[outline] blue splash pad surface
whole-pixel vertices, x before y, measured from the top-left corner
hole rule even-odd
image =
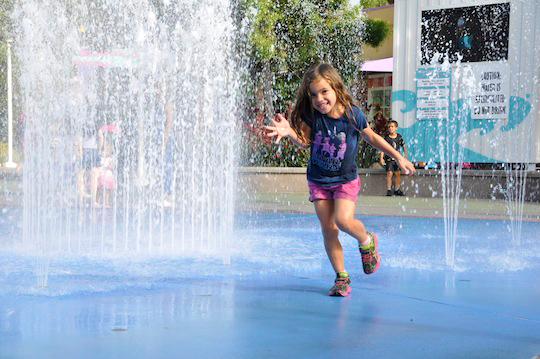
[[[48,288],[36,288],[31,257],[4,251],[0,255],[0,358],[106,358],[119,357],[142,358],[326,358],[330,356],[356,358],[364,355],[376,358],[400,357],[475,358],[529,358],[540,353],[540,255],[537,223],[523,223],[521,246],[513,249],[506,222],[459,220],[455,270],[447,270],[445,264],[443,225],[442,220],[381,217],[363,217],[366,227],[379,235],[383,264],[376,274],[367,277],[361,272],[359,256],[353,239],[342,234],[346,264],[353,281],[351,295],[345,299],[326,296],[334,278],[323,249],[316,217],[312,215],[260,215],[239,216],[230,266],[223,266],[219,256],[106,258],[58,256],[49,262]]]

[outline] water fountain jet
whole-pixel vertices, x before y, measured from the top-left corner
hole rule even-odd
[[[58,255],[130,256],[197,253],[221,257],[224,263],[230,263],[229,242],[232,233],[236,134],[237,72],[232,52],[233,30],[229,1],[206,2],[190,1],[164,3],[144,0],[119,4],[106,1],[88,3],[21,3],[13,14],[18,30],[16,51],[22,68],[20,81],[26,121],[25,140],[23,246],[38,255],[38,286],[46,286],[49,259]],[[117,187],[111,192],[111,208],[102,208],[105,202],[96,204],[78,200],[75,173],[80,167],[79,150],[83,131],[112,124],[121,129],[122,136],[113,140],[104,137],[103,143],[110,141]],[[83,184],[92,186],[90,177]],[[53,24],[45,19],[57,19]],[[85,188],[91,194],[94,188]]]

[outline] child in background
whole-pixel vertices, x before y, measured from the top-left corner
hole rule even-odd
[[[98,193],[103,193],[104,198],[97,197],[95,205],[98,206],[104,204],[106,208],[111,208],[110,202],[111,192],[115,190],[116,186],[116,180],[113,172],[115,165],[115,160],[113,154],[113,142],[107,137],[111,137],[107,133],[103,142],[103,147],[101,161],[101,166],[98,171],[97,184],[99,189]]]
[[[373,146],[394,158],[406,174],[413,174],[415,170],[413,165],[368,126],[365,116],[359,108],[355,106],[350,95],[337,71],[330,64],[319,64],[309,69],[304,76],[296,96],[296,100],[289,121],[281,113],[271,120],[274,126],[266,126],[267,136],[276,138],[276,143],[286,136],[301,148],[311,148],[307,172],[310,201],[314,203],[316,213],[320,222],[326,251],[336,276],[333,287],[329,291],[330,296],[347,296],[351,289],[349,276],[345,268],[341,243],[338,238],[339,230],[349,234],[358,241],[364,271],[367,275],[373,273],[380,267],[380,257],[378,251],[378,240],[375,234],[367,232],[362,222],[354,218],[355,206],[360,185],[356,163],[360,135]]]
[[[386,179],[387,191],[386,196],[392,196],[392,194],[399,196],[404,196],[404,193],[400,189],[400,176],[401,174],[400,169],[396,161],[392,158],[381,151],[380,154],[380,164],[386,168],[387,175]],[[394,120],[390,120],[388,123],[388,133],[385,137],[385,139],[392,147],[392,148],[399,152],[403,149],[404,157],[407,158],[407,150],[403,139],[401,135],[397,133],[398,127],[398,123]],[[392,177],[394,177],[394,192],[392,192]]]
[[[99,160],[99,152],[102,141],[102,132],[97,127],[97,123],[90,121],[84,124],[80,137],[77,141],[78,153],[81,158],[81,165],[77,174],[77,184],[79,197],[79,201],[82,203],[85,199],[91,198],[93,202],[96,202],[97,180],[100,165]],[[90,179],[90,195],[86,191],[87,175]]]

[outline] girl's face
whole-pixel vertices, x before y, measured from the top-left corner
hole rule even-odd
[[[309,89],[311,97],[311,103],[314,109],[318,110],[321,114],[325,114],[332,118],[338,118],[342,115],[340,112],[340,108],[337,104],[336,92],[324,78],[320,78],[310,83]]]

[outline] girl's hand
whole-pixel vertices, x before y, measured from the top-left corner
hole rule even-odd
[[[411,175],[415,173],[415,169],[413,164],[409,161],[403,157],[398,160],[397,161],[398,165],[402,170],[405,175]]]
[[[288,120],[281,114],[277,114],[275,117],[270,119],[274,126],[265,126],[265,128],[268,132],[266,134],[267,137],[276,137],[275,143],[278,144],[282,138],[289,136],[293,130],[292,129]]]

